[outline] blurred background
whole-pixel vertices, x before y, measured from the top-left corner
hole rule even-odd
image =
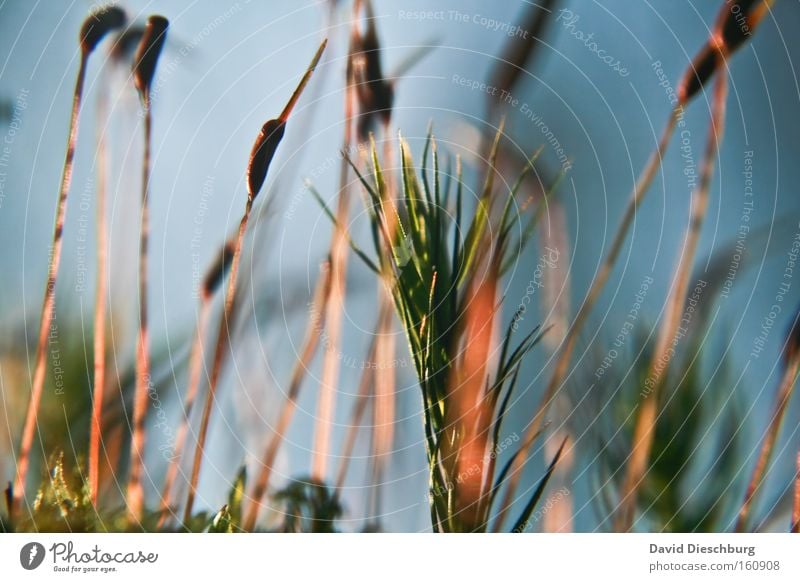
[[[329,245],[332,227],[304,185],[308,179],[334,207],[342,143],[345,62],[351,15],[350,2],[128,0],[122,4],[135,21],[157,12],[170,18],[170,33],[153,85],[154,151],[151,191],[151,329],[154,379],[170,421],[177,428],[189,345],[196,320],[198,280],[238,221],[246,199],[245,170],[252,143],[263,122],[281,110],[323,36],[331,40],[322,62],[290,122],[246,241],[240,322],[234,334],[236,357],[225,370],[197,502],[199,509],[220,507],[241,464],[253,471],[276,418],[305,329],[314,285]],[[669,93],[709,34],[721,2],[593,0],[548,2],[552,11],[505,111],[510,182],[528,154],[545,145],[537,171],[545,184],[568,167],[538,239],[517,264],[503,290],[512,312],[536,277],[548,278],[548,298],[535,294],[524,325],[553,324],[554,334],[528,361],[510,426],[524,427],[548,378],[552,352],[595,275],[634,183],[670,112]],[[725,280],[739,239],[741,260],[729,289],[713,303],[704,333],[701,392],[713,427],[718,406],[736,400],[738,479],[749,475],[779,379],[786,328],[800,299],[800,283],[794,279],[793,242],[800,232],[799,86],[793,60],[800,54],[800,6],[794,0],[779,0],[749,43],[731,59],[727,124],[697,263],[699,271],[721,264]],[[13,445],[21,431],[67,133],[81,22],[95,5],[85,0],[54,3],[7,0],[0,5],[0,79],[2,154],[0,173],[0,374],[6,430],[0,431],[0,480],[14,478]],[[618,380],[658,324],[688,219],[687,149],[698,166],[707,140],[710,96],[701,95],[686,110],[686,132],[674,138],[599,306],[582,335],[569,388],[559,402],[551,430],[571,433],[575,443],[567,471],[558,476],[566,506],[551,515],[553,529],[591,531],[609,528],[600,498],[610,476],[597,473],[598,457],[619,431],[618,417],[606,410]],[[94,295],[94,195],[97,169],[96,134],[105,131],[109,144],[110,288],[114,367],[123,377],[133,366],[136,317],[136,270],[142,123],[128,68],[115,63],[103,49],[90,63],[65,239],[57,310],[65,350],[76,352],[66,372],[74,386],[47,408],[64,427],[47,438],[67,450],[80,448],[70,437],[86,431],[91,342]],[[517,26],[531,3],[469,0],[374,0],[373,5],[385,74],[398,76],[392,121],[419,159],[430,122],[441,150],[464,157],[468,185],[473,183],[483,135],[496,132],[498,118],[487,113],[492,74],[508,42],[531,33]],[[360,530],[371,515],[390,531],[430,530],[419,389],[400,327],[396,324],[399,368],[393,452],[381,484],[370,483],[368,437],[358,439],[343,498],[345,530]],[[375,320],[377,291],[369,271],[351,258],[331,467],[337,467]],[[305,383],[297,413],[276,468],[274,487],[309,472],[320,365],[318,357]],[[792,403],[758,512],[764,528],[786,509],[798,445],[798,402]],[[689,501],[703,490],[715,444],[701,438],[693,452],[700,467],[686,477],[681,495]],[[639,303],[637,329],[602,382],[595,373],[631,311]],[[157,430],[150,431],[154,449],[147,461],[147,496],[155,501],[164,471]],[[783,283],[789,284],[760,354],[752,351]],[[358,194],[351,213],[354,237],[368,235]],[[743,483],[730,482],[719,494],[734,507],[743,494]],[[100,86],[109,87],[109,117],[95,114]],[[534,483],[544,464],[541,453],[526,468]],[[557,260],[542,270],[540,259],[557,248]],[[379,488],[377,515],[368,505]]]

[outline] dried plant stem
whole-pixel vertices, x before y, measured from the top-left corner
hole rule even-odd
[[[335,407],[337,384],[340,366],[340,340],[346,288],[348,237],[346,230],[350,204],[349,186],[348,182],[349,168],[345,158],[341,162],[339,191],[336,218],[330,250],[331,289],[326,316],[326,335],[328,343],[325,348],[314,435],[311,474],[312,478],[324,483],[326,477]],[[343,150],[348,156],[352,145],[352,129],[355,94],[352,83],[349,79],[345,92],[345,125]]]
[[[98,96],[97,107],[98,136],[97,141],[97,176],[96,205],[97,267],[96,280],[93,353],[94,363],[94,383],[92,399],[92,415],[89,444],[89,486],[92,503],[96,506],[99,489],[99,452],[102,435],[102,413],[104,400],[106,355],[106,318],[107,304],[106,289],[108,242],[106,209],[107,187],[107,149],[106,132],[108,101],[106,82],[105,77],[101,82]]]
[[[546,414],[567,376],[572,355],[579,335],[597,301],[600,297],[621,252],[637,211],[660,167],[665,152],[675,129],[681,109],[677,107],[672,110],[660,137],[657,147],[648,160],[634,187],[610,248],[572,324],[568,329],[550,380],[543,395],[536,413],[526,431],[521,453],[516,457],[510,470],[509,484],[505,492],[495,527],[497,531],[501,529],[507,512],[514,500],[514,495],[521,476],[521,471],[529,450],[540,431]]]
[[[356,441],[357,434],[362,422],[369,400],[369,388],[374,379],[374,371],[369,366],[365,366],[360,379],[357,399],[352,412],[347,432],[340,457],[340,463],[335,484],[337,495],[340,495],[347,473]],[[376,358],[376,332],[366,358],[371,361]]]
[[[88,52],[82,51],[74,93],[66,155],[59,193],[54,231],[43,303],[37,347],[35,366],[30,398],[22,433],[13,492],[14,505],[18,505],[25,495],[25,489],[30,458],[30,453],[37,424],[46,371],[46,349],[55,307],[55,294],[63,241],[63,231],[66,213],[66,206],[72,178],[75,152],[78,135],[78,119],[81,106],[88,56]]]
[[[127,499],[128,511],[133,520],[140,520],[143,507],[143,498],[142,477],[145,446],[145,427],[149,394],[151,387],[149,352],[148,317],[148,303],[147,299],[148,279],[149,209],[148,201],[151,158],[152,124],[152,116],[149,100],[144,103],[144,149],[142,169],[141,220],[140,231],[139,268],[139,321],[136,351],[136,384],[134,397],[133,426]]]
[[[171,493],[185,449],[191,415],[199,391],[199,387],[204,358],[203,343],[206,333],[210,311],[212,296],[202,295],[196,332],[190,354],[189,367],[189,381],[183,407],[183,416],[176,437],[174,450],[166,474],[161,496],[161,516],[162,524],[169,512]]]
[[[746,531],[748,519],[753,500],[765,476],[788,404],[792,396],[800,368],[800,350],[795,350],[787,363],[774,406],[774,412],[770,419],[757,462],[748,485],[743,503],[738,515],[735,530],[740,533]],[[793,529],[797,524],[797,504],[800,491],[796,491],[793,524]],[[800,483],[800,476],[797,482]]]
[[[268,120],[262,127],[251,152],[247,173],[247,201],[232,248],[228,242],[223,247],[219,272],[221,278],[228,264],[228,282],[224,300],[224,307],[217,335],[208,391],[201,419],[197,443],[194,456],[183,522],[187,524],[191,516],[211,415],[216,399],[216,393],[224,357],[225,349],[229,347],[233,313],[235,303],[238,273],[244,239],[255,199],[262,188],[275,153],[284,135],[286,123],[292,111],[309,81],[327,45],[327,38],[320,45],[301,80],[278,118]]]
[[[664,322],[660,325],[654,353],[649,369],[648,378],[653,379],[653,390],[643,401],[637,417],[630,456],[622,489],[619,514],[616,523],[616,531],[630,531],[634,521],[638,489],[646,473],[655,432],[658,413],[660,395],[666,375],[659,372],[659,366],[671,359],[672,347],[683,316],[682,312],[687,296],[695,256],[708,204],[709,192],[719,148],[723,138],[728,88],[727,71],[720,70],[715,83],[708,142],[699,186],[693,194],[690,219],[687,229],[684,248],[676,269],[673,285],[668,296]],[[725,53],[720,48],[719,60],[724,63]]]
[[[186,524],[191,516],[204,450],[211,414],[215,401],[216,391],[224,357],[224,352],[229,343],[238,272],[244,238],[252,208],[254,199],[254,195],[249,195],[236,237],[233,249],[227,287],[224,302],[224,307],[217,336],[208,391],[201,419],[190,478],[189,487],[183,520]]]
[[[243,523],[243,530],[253,532],[261,505],[261,501],[267,490],[277,454],[293,417],[302,384],[317,349],[324,322],[324,317],[330,293],[330,266],[324,263],[311,306],[312,310],[301,352],[293,370],[285,402],[283,406],[274,431],[265,448],[260,471],[250,498],[251,504]]]
[[[346,238],[340,231],[340,227],[335,225],[335,232],[330,251],[331,258],[332,286],[331,295],[327,310],[327,332],[328,344],[325,350],[315,429],[312,468],[312,477],[322,483],[325,479],[327,469],[335,407],[337,384],[340,366],[339,362],[340,340],[346,288],[347,246]],[[339,210],[337,214],[337,220],[346,219],[349,202],[341,203],[348,196],[340,196]]]
[[[450,373],[447,390],[443,440],[440,451],[440,461],[448,483],[452,485],[452,500],[448,501],[448,531],[470,532],[483,531],[488,520],[491,487],[494,471],[494,459],[490,454],[494,402],[487,392],[490,356],[496,343],[496,316],[498,272],[500,261],[491,253],[485,259],[486,265],[476,272],[473,280],[469,282],[467,305],[461,332],[462,350]]]
[[[375,365],[374,433],[373,440],[374,449],[373,456],[373,488],[375,492],[375,513],[379,512],[380,504],[378,497],[389,455],[391,455],[394,437],[396,374],[394,363],[396,344],[392,329],[392,315],[394,304],[388,288],[382,285],[379,301],[379,326],[377,331],[374,361]]]
[[[152,126],[152,113],[150,89],[160,54],[166,39],[169,22],[164,16],[150,15],[147,20],[144,32],[137,49],[132,70],[134,83],[139,94],[144,116],[144,149],[143,153],[139,265],[139,322],[136,349],[136,383],[134,396],[133,431],[131,442],[130,465],[127,498],[129,516],[134,523],[141,520],[144,503],[142,476],[144,470],[145,430],[148,402],[152,388],[150,369],[148,314],[148,296],[149,195],[151,164]]]

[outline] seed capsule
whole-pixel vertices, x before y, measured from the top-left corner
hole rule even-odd
[[[125,13],[121,8],[114,6],[110,6],[92,13],[84,22],[81,28],[79,37],[81,49],[84,55],[90,54],[110,31],[121,28],[126,24],[127,18]]]
[[[394,89],[391,82],[384,77],[381,62],[381,49],[369,1],[366,5],[367,17],[367,29],[363,36],[359,35],[357,29],[354,30],[353,47],[353,52],[350,58],[360,110],[358,125],[358,133],[361,140],[367,140],[370,132],[374,130],[375,120],[379,120],[384,124],[388,124],[391,118],[392,109],[394,100]]]
[[[691,65],[684,75],[678,89],[680,103],[685,104],[700,91],[723,63],[720,53],[731,56],[749,38],[774,0],[729,0],[724,2],[714,27],[711,37],[693,60]]]
[[[234,241],[227,240],[216,260],[208,270],[203,281],[202,290],[203,296],[207,298],[213,295],[219,287],[232,262],[234,251]]]
[[[145,26],[130,26],[123,31],[117,34],[110,52],[111,58],[120,62],[125,60],[132,59],[139,44],[145,32]]]
[[[718,52],[707,43],[695,58],[679,84],[678,95],[680,102],[684,104],[691,100],[705,85],[713,75],[717,68],[718,60]]]
[[[166,34],[169,24],[167,19],[161,16],[155,15],[149,17],[142,37],[135,55],[133,69],[134,83],[141,96],[146,100],[148,96],[160,53],[166,40]]]
[[[263,185],[272,160],[285,132],[285,122],[278,119],[271,119],[264,124],[254,145],[251,154],[247,172],[248,196],[251,201],[257,196]]]

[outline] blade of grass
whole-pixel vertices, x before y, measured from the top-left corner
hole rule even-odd
[[[530,517],[542,496],[547,484],[550,479],[563,452],[565,446],[569,437],[565,437],[557,452],[540,481],[531,497],[511,531],[515,533],[523,533],[527,528]]]
[[[345,227],[339,225],[335,216],[318,191],[310,182],[306,183],[307,188],[314,198],[322,208],[327,217],[329,218],[334,228],[343,228],[347,241],[351,249],[364,263],[371,270],[376,274],[380,272],[378,268],[375,264],[356,243],[349,234]]]

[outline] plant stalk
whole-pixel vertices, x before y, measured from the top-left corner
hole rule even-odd
[[[107,188],[107,152],[106,129],[102,124],[107,123],[107,98],[105,78],[101,81],[97,109],[98,116],[97,160],[98,166],[97,173],[98,181],[96,194],[97,204],[96,212],[97,262],[93,347],[94,351],[94,385],[92,399],[92,419],[90,429],[89,452],[89,486],[92,503],[96,506],[99,490],[99,452],[102,435],[102,413],[104,400],[106,357],[106,320],[107,303],[106,290],[108,243],[106,210]]]
[[[133,415],[133,427],[127,500],[129,515],[134,520],[140,521],[144,503],[142,481],[146,434],[145,429],[148,401],[150,396],[151,384],[149,352],[148,307],[147,291],[148,287],[149,199],[149,185],[151,165],[152,118],[149,96],[144,99],[144,149],[142,171],[141,214],[139,260],[139,322],[136,349],[136,382]]]
[[[678,106],[672,110],[660,137],[656,150],[651,155],[636,182],[608,253],[590,287],[584,301],[580,306],[574,321],[568,329],[552,375],[532,421],[526,430],[522,453],[516,457],[509,473],[509,484],[504,495],[497,521],[496,528],[501,528],[507,512],[514,500],[514,494],[521,478],[521,472],[529,451],[541,429],[547,411],[567,378],[571,359],[578,337],[590,314],[600,297],[621,252],[631,226],[635,219],[636,213],[660,167],[665,153],[675,129],[681,110]]]
[[[709,192],[720,145],[723,139],[728,88],[727,71],[719,71],[715,82],[710,131],[700,183],[693,196],[690,219],[686,234],[684,249],[677,266],[665,313],[666,321],[660,326],[654,354],[650,365],[648,378],[654,379],[653,390],[643,401],[635,426],[632,449],[622,490],[619,515],[616,524],[617,531],[630,531],[633,525],[638,490],[646,473],[655,432],[659,406],[659,400],[665,379],[665,373],[658,373],[661,363],[670,360],[674,344],[683,314],[682,310],[686,300],[695,256],[708,204]],[[726,52],[720,47],[719,56],[721,62],[725,62]]]
[[[58,199],[53,238],[42,309],[31,393],[21,438],[17,468],[12,494],[15,507],[25,498],[25,489],[32,445],[37,425],[46,372],[46,349],[53,319],[55,304],[56,286],[63,244],[63,230],[65,221],[68,195],[72,180],[75,152],[78,138],[79,118],[89,52],[82,51],[74,92],[67,148]],[[57,328],[51,331],[57,334]]]
[[[183,520],[186,525],[191,517],[201,465],[203,460],[205,444],[212,410],[216,401],[215,397],[223,362],[225,349],[229,344],[237,279],[242,248],[247,226],[252,209],[254,199],[254,195],[249,195],[243,215],[241,219],[234,246],[225,298],[223,313],[220,321],[209,384],[208,392],[203,410],[193,462]]]
[[[739,512],[735,528],[736,533],[741,533],[746,531],[748,519],[754,498],[763,482],[780,430],[788,404],[792,396],[800,368],[800,350],[795,350],[788,362],[780,385],[774,407],[774,412],[770,419],[758,459],[750,479],[742,506]],[[800,499],[800,475],[797,481],[799,485],[795,492],[795,505],[793,513],[793,532],[797,526],[798,516],[798,503]]]

